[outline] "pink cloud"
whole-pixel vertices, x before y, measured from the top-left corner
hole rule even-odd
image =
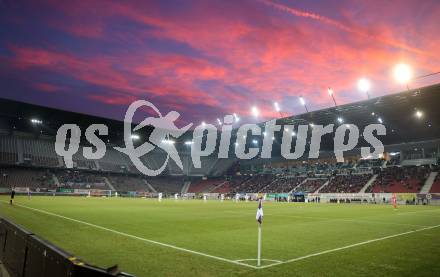
[[[277,116],[272,107],[273,101],[277,101],[291,113],[299,113],[296,98],[302,94],[314,108],[327,107],[333,104],[325,91],[330,85],[335,91],[338,103],[345,103],[363,99],[364,95],[357,92],[355,84],[358,77],[366,75],[374,82],[372,94],[377,95],[398,90],[390,78],[391,69],[395,63],[403,61],[414,65],[417,75],[438,70],[440,42],[434,34],[440,34],[437,22],[440,11],[436,10],[424,18],[424,25],[415,27],[417,21],[411,18],[411,12],[418,8],[409,2],[402,1],[394,10],[388,8],[378,9],[373,0],[354,9],[351,4],[344,3],[331,9],[332,16],[324,15],[318,11],[295,8],[295,3],[262,0],[257,2],[195,2],[178,10],[164,9],[156,2],[137,2],[89,1],[82,3],[51,2],[51,6],[55,7],[66,17],[65,21],[50,20],[50,26],[64,31],[78,38],[93,38],[101,41],[106,51],[97,54],[86,51],[69,51],[55,47],[51,49],[16,45],[9,47],[16,57],[7,59],[8,63],[17,70],[29,71],[42,69],[71,77],[109,92],[107,97],[97,93],[89,94],[90,98],[105,104],[126,105],[130,99],[158,99],[168,107],[195,113],[193,106],[207,106],[229,113],[238,111],[245,116],[249,115],[250,105],[258,105],[262,110],[262,118],[271,118]],[[127,32],[110,29],[118,20],[134,22],[138,27]],[[190,54],[160,46],[171,42],[190,50]],[[388,16],[397,21],[399,16],[405,15],[405,26],[393,25]],[[112,47],[114,42],[131,47]],[[214,119],[222,115],[211,115]]]
[[[46,92],[53,93],[61,91],[65,89],[65,87],[60,86],[51,84],[49,83],[37,83],[33,86],[39,90]]]

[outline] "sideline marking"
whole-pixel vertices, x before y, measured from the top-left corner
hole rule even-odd
[[[128,237],[150,243],[170,248],[177,250],[210,258],[222,261],[255,269],[258,269],[258,267],[237,261],[224,258],[192,250],[160,242],[148,239],[125,233],[98,225],[75,219],[43,210],[38,209],[19,204],[15,203],[14,202],[14,206],[16,206],[24,208],[45,214],[61,218],[93,227],[120,235]],[[5,203],[7,202],[1,201]]]
[[[379,224],[390,225],[401,226],[422,227],[432,227],[430,226],[415,224],[400,223],[392,222],[378,221],[372,220],[361,220],[346,218],[334,218],[328,217],[330,218],[311,216],[294,215],[286,214],[288,215],[276,214],[267,214],[272,216],[289,217],[313,219],[317,219],[317,221],[322,220],[321,222],[326,222],[324,221],[331,222],[336,221],[351,222],[356,223],[375,224]],[[369,216],[365,217],[358,217],[362,219],[370,218],[373,216]]]
[[[383,237],[353,244],[341,247],[323,251],[288,260],[280,263],[263,266],[259,267],[260,269],[265,268],[271,267],[277,265],[289,263],[298,261],[317,256],[342,250],[371,243],[388,239],[392,238],[406,235],[426,230],[433,229],[439,227],[440,227],[440,225],[434,225],[436,226],[432,226],[400,233]]]

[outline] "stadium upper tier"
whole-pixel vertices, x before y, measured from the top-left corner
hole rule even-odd
[[[0,164],[20,165],[55,168],[61,168],[65,167],[63,159],[56,154],[54,144],[56,143],[52,137],[41,135],[37,137],[30,133],[14,131],[13,133],[0,132]],[[108,148],[103,158],[96,160],[88,160],[82,155],[84,146],[80,146],[78,152],[73,155],[73,165],[75,169],[82,169],[111,172],[117,172],[140,173],[135,167],[127,156],[111,148]],[[234,159],[218,159],[215,157],[203,157],[201,160],[202,168],[195,168],[188,153],[181,153],[184,170],[180,170],[174,162],[169,162],[163,175],[187,175],[198,176],[211,175],[220,176],[234,163]],[[161,166],[166,157],[166,153],[159,151],[155,151],[141,158],[144,163],[151,168],[156,169]]]

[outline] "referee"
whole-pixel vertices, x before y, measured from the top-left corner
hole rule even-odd
[[[15,187],[12,187],[10,198],[10,205],[14,204],[13,203],[13,200],[15,196]]]

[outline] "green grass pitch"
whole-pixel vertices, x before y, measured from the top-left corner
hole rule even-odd
[[[65,197],[17,197],[14,207],[7,204],[8,198],[3,195],[0,199],[0,216],[8,218],[91,264],[106,267],[118,264],[123,271],[140,276],[357,276],[361,275],[398,276],[440,276],[440,206],[399,206],[397,210],[388,205],[288,203],[264,203],[264,211],[262,253],[263,262],[261,268],[256,268],[257,243],[256,202],[208,201],[162,200],[144,199]]]

